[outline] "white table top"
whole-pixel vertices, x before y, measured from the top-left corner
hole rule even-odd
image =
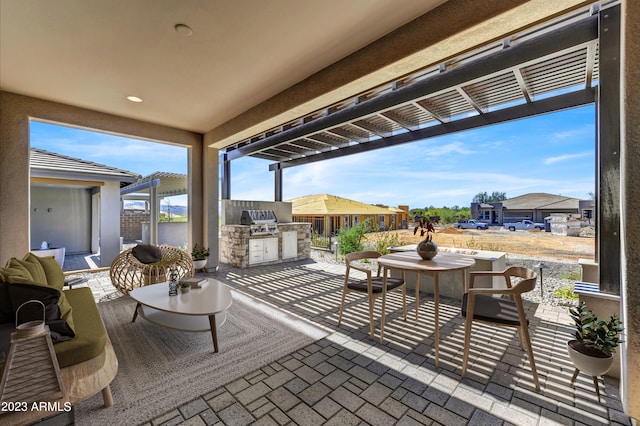
[[[446,253],[439,253],[431,260],[424,260],[414,251],[408,251],[406,252],[392,253],[381,256],[377,260],[379,264],[392,269],[423,271],[449,271],[469,268],[475,264],[475,259],[462,255]]]
[[[230,289],[222,283],[212,278],[208,278],[207,282],[203,283],[201,288],[191,288],[188,292],[184,293],[178,291],[178,295],[174,296],[169,296],[169,286],[167,282],[150,285],[137,288],[130,292],[130,297],[143,305],[151,307],[162,311],[187,315],[211,315],[222,312],[230,307],[232,303],[232,297]]]

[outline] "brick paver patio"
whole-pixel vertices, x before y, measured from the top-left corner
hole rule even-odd
[[[441,318],[440,367],[435,369],[433,353],[433,300],[430,294],[422,294],[420,321],[402,320],[400,295],[389,296],[384,345],[368,339],[368,314],[366,297],[356,295],[349,297],[342,326],[337,326],[344,266],[305,261],[285,264],[238,269],[224,266],[217,272],[208,274],[237,290],[260,298],[299,318],[325,327],[332,332],[329,336],[245,375],[192,401],[184,401],[158,418],[150,419],[147,425],[244,425],[253,424],[276,425],[392,425],[434,424],[451,425],[546,425],[557,424],[570,425],[631,424],[631,420],[622,412],[617,379],[606,377],[601,402],[597,401],[591,378],[581,374],[574,387],[570,385],[573,368],[566,353],[565,344],[569,337],[569,319],[565,308],[526,303],[541,386],[541,392],[535,392],[526,355],[519,347],[515,331],[483,325],[474,330],[468,378],[460,379],[463,333],[458,301],[441,297]],[[90,284],[101,297],[110,292],[106,281],[90,279]],[[414,299],[408,295],[407,302],[411,313]]]

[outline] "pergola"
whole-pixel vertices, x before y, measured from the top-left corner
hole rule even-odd
[[[590,104],[596,103],[598,177],[596,190],[598,207],[596,259],[600,264],[600,285],[603,292],[620,295],[619,179],[620,113],[620,4],[602,8],[594,7],[500,41],[388,83],[360,95],[236,143],[223,151],[222,199],[231,199],[230,161],[246,156],[272,160],[269,169],[275,172],[275,201],[282,201],[283,169],[287,168],[417,141],[433,137]]]
[[[172,196],[188,194],[188,176],[183,174],[164,172],[156,172],[152,174],[144,177],[120,189],[120,195],[123,200],[143,200],[149,203],[150,217],[150,244],[157,244],[158,240],[158,225],[160,209],[160,203],[163,198]]]

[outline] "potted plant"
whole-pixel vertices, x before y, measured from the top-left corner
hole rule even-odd
[[[580,370],[594,377],[600,376],[608,372],[613,363],[613,355],[618,344],[622,343],[621,334],[624,329],[618,315],[612,315],[609,320],[601,320],[589,309],[585,303],[581,302],[577,307],[568,309],[575,326],[574,339],[567,342],[567,349],[570,357],[576,368],[572,381],[574,382]],[[597,384],[595,378],[593,382]]]
[[[421,219],[418,225],[414,229],[414,235],[416,235],[420,229],[420,235],[421,237],[425,236],[425,239],[418,243],[416,247],[416,252],[421,258],[425,260],[429,260],[433,259],[436,255],[438,250],[437,245],[433,240],[431,233],[435,231],[433,224],[431,222],[427,222]]]
[[[204,247],[200,246],[196,243],[193,248],[191,253],[192,259],[194,263],[194,267],[196,270],[204,268],[207,262],[207,258],[210,254],[209,249]]]

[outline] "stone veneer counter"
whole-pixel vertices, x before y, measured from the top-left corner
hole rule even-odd
[[[272,264],[309,258],[311,249],[311,223],[304,223],[293,222],[289,223],[278,223],[278,232],[273,234],[250,235],[251,225],[223,225],[221,231],[220,261],[225,264],[229,264],[240,268],[244,268],[256,265]]]

